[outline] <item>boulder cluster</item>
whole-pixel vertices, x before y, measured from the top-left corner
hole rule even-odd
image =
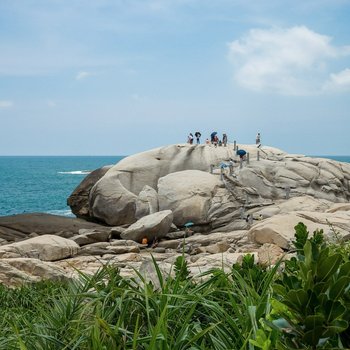
[[[125,158],[115,165],[98,169],[86,177],[68,199],[68,203],[77,218],[66,218],[43,214],[26,214],[0,218],[0,282],[10,285],[46,278],[57,279],[74,278],[78,270],[93,273],[104,264],[110,263],[118,266],[123,274],[128,276],[145,269],[152,255],[159,263],[161,269],[169,273],[177,256],[181,254],[186,255],[191,273],[196,274],[214,267],[230,266],[241,259],[244,254],[253,253],[260,264],[271,264],[289,251],[294,235],[294,227],[299,222],[305,223],[310,232],[321,228],[330,239],[344,240],[350,238],[350,164],[327,159],[288,154],[275,148],[250,145],[239,146],[248,152],[248,158],[242,162],[236,155],[232,144],[227,147],[182,144],[162,147]]]

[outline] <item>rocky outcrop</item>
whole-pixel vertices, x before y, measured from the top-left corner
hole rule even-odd
[[[43,236],[31,238],[24,241],[1,246],[0,249],[0,258],[7,258],[30,257],[46,261],[52,261],[61,260],[76,255],[79,249],[79,245],[72,240],[57,236],[51,235],[43,235]]]
[[[142,239],[146,238],[149,243],[157,239],[164,237],[169,231],[173,220],[173,214],[171,210],[164,210],[162,211],[148,215],[142,218],[128,228],[121,234],[121,238],[129,240],[133,240],[141,243]]]
[[[125,158],[109,170],[91,189],[89,197],[89,211],[92,219],[102,221],[110,225],[132,224],[142,217],[156,211],[159,203],[158,211],[169,208],[174,209],[174,219],[179,225],[183,225],[190,215],[182,207],[187,208],[186,203],[192,203],[195,210],[191,217],[192,221],[206,224],[215,229],[231,224],[228,230],[244,228],[244,226],[232,226],[233,222],[240,217],[240,207],[247,208],[270,205],[276,201],[307,195],[316,199],[334,202],[347,202],[350,198],[350,164],[342,163],[326,159],[305,157],[301,155],[289,155],[278,149],[265,146],[258,148],[254,145],[239,145],[250,153],[249,161],[244,161],[242,166],[232,147],[213,147],[205,145],[187,145],[168,146],[141,153]],[[199,187],[192,200],[189,196],[191,184],[196,189],[196,182],[201,185],[206,193],[201,200]],[[216,181],[211,180],[204,186],[204,172],[209,176],[211,168]],[[188,171],[194,171],[190,176]]]
[[[237,158],[232,147],[219,147],[215,148],[204,145],[192,146],[185,144],[168,146],[137,154],[123,159],[111,169],[91,189],[89,201],[91,215],[96,219],[101,220],[110,225],[115,225],[130,224],[136,221],[136,211],[140,193],[146,185],[151,187],[157,189],[158,180],[166,175],[187,170],[197,170],[209,172],[211,165],[217,166],[224,162]],[[271,151],[270,148],[266,148],[266,155],[275,153],[279,155],[284,153],[281,151]],[[252,154],[256,153],[256,147],[246,146],[251,150]]]
[[[153,259],[159,263],[159,268],[166,273],[172,273],[175,260],[180,255],[185,256],[191,274],[198,274],[216,267],[230,270],[233,263],[241,262],[245,253],[253,254],[256,262],[268,266],[286,257],[295,233],[294,227],[300,222],[305,223],[311,233],[317,229],[323,229],[328,238],[350,239],[350,164],[296,155],[289,155],[275,148],[239,145],[250,153],[249,161],[240,162],[230,145],[226,147],[214,147],[203,145],[171,145],[128,157],[103,174],[100,172],[86,180],[70,199],[74,211],[81,217],[103,222],[110,226],[101,225],[79,219],[67,218],[44,214],[28,214],[0,218],[0,280],[7,284],[40,280],[39,272],[51,279],[77,275],[77,269],[87,273],[94,273],[106,263],[119,268],[123,276],[135,276],[135,270],[151,274]],[[50,269],[57,265],[59,271],[57,277]],[[50,244],[43,242],[47,234],[54,234],[49,237]],[[68,238],[62,245],[56,242],[62,237]],[[141,244],[142,238],[147,238],[149,244]],[[6,244],[13,240],[20,241],[14,244]],[[185,227],[191,221],[193,226]],[[43,260],[56,260],[49,263]]]

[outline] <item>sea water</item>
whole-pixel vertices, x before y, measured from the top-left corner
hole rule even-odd
[[[103,166],[115,164],[123,158],[123,156],[57,156],[53,157],[45,156],[0,156],[0,216],[32,212],[42,212],[59,215],[73,216],[70,209],[66,203],[67,199],[72,192],[87,175],[92,171]],[[350,162],[350,156],[318,156],[332,159],[344,162]]]
[[[123,158],[123,156],[0,156],[0,216],[32,212],[42,212],[59,215],[69,216],[73,216],[66,202],[68,197],[72,192],[84,178],[88,174],[92,171],[103,166],[115,164]]]

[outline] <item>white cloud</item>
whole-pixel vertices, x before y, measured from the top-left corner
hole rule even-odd
[[[6,100],[0,100],[0,108],[9,108],[13,107],[14,103],[12,101]]]
[[[331,37],[316,33],[303,25],[286,29],[275,28],[267,30],[259,29],[253,29],[244,37],[229,43],[229,58],[235,69],[234,78],[238,84],[250,90],[274,92],[287,95],[305,95],[321,92],[327,72],[327,63],[350,53],[349,47],[338,47],[331,45]]]
[[[76,76],[76,80],[81,80],[93,75],[93,73],[85,71],[80,71]]]
[[[335,92],[339,91],[350,90],[350,69],[348,68],[347,68],[338,73],[332,74],[330,74],[330,78],[329,79],[324,85],[324,90],[327,91],[335,91]]]

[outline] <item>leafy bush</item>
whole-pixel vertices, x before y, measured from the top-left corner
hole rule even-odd
[[[349,348],[350,344],[348,340],[350,315],[349,291],[350,281],[350,262],[344,260],[343,256],[338,252],[336,247],[330,248],[325,242],[322,231],[315,231],[310,239],[305,225],[300,223],[295,227],[296,233],[295,245],[297,256],[289,261],[274,286],[274,300],[272,304],[274,308],[270,315],[271,320],[266,322],[270,329],[281,331],[281,338],[275,344],[276,348],[295,349],[314,349],[318,348],[337,349]]]

